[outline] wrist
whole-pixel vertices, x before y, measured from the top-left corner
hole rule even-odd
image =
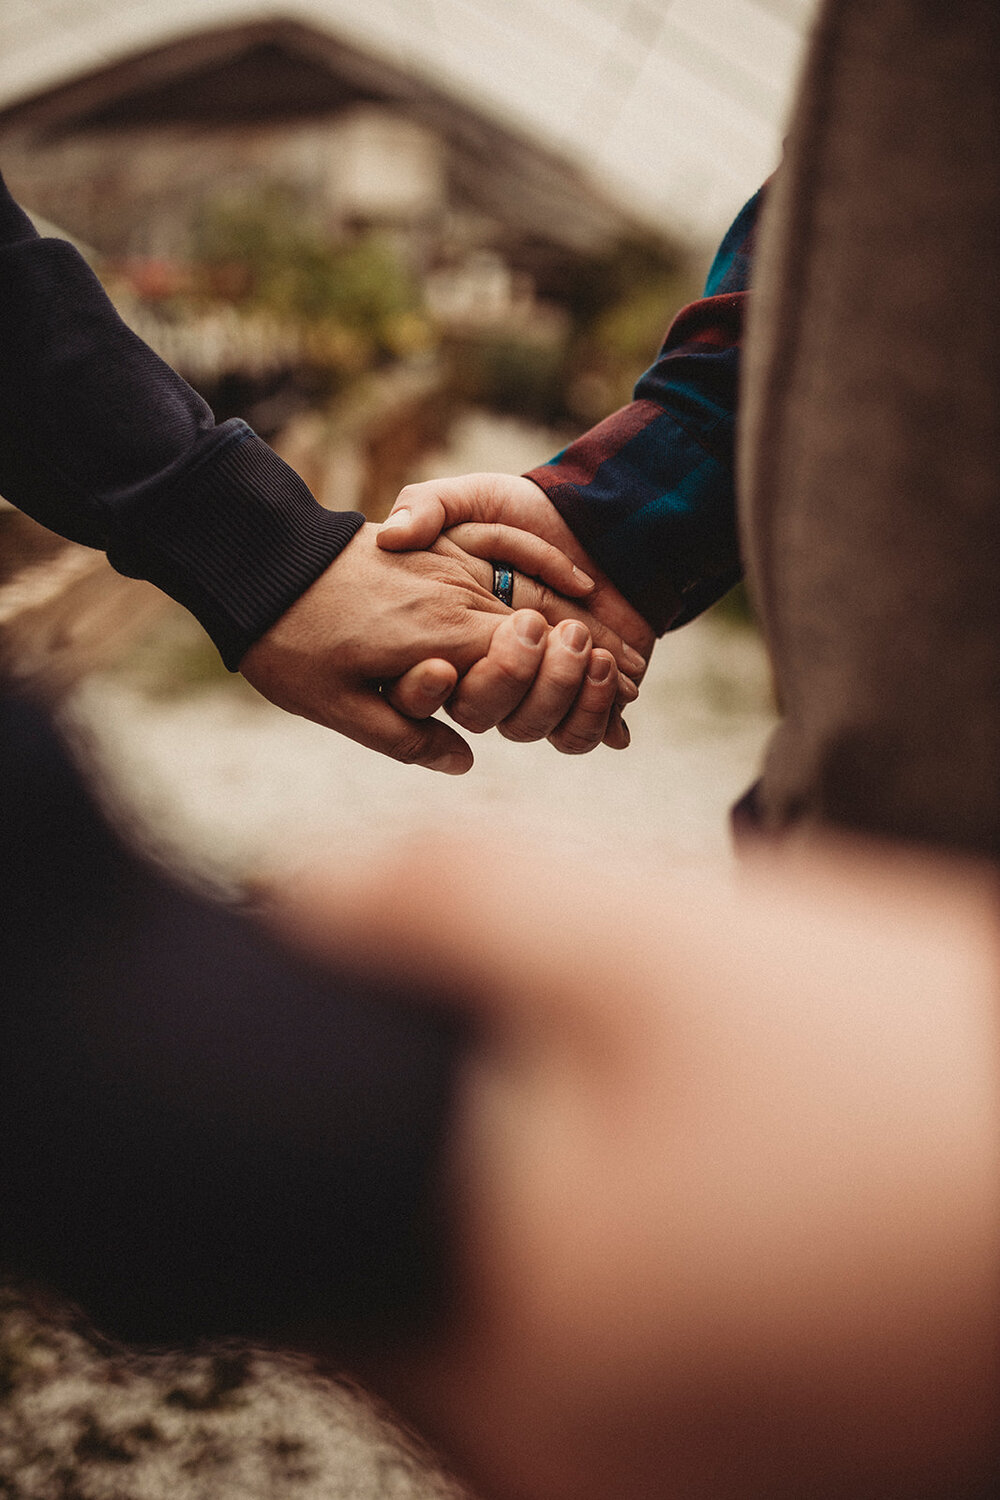
[[[265,442],[242,424],[232,423],[227,440],[217,444],[201,464],[189,469],[132,524],[108,549],[109,560],[123,574],[146,578],[190,610],[211,636],[229,670],[235,670],[246,652],[324,571],[364,522],[362,516],[348,512],[331,512],[320,506],[299,476]]]

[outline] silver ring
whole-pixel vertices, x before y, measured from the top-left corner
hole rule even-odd
[[[493,584],[492,591],[495,597],[508,607],[512,607],[512,601],[514,574],[510,566],[504,563],[493,561]]]

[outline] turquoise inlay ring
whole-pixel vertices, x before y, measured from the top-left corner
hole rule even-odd
[[[493,584],[492,591],[495,596],[508,607],[512,607],[512,601],[514,574],[509,565],[494,561],[493,566]]]

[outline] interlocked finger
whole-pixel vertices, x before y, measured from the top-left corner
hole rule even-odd
[[[631,742],[631,735],[628,727],[623,718],[620,705],[615,703],[609,716],[603,742],[611,748],[616,749],[623,749],[628,747]]]
[[[481,733],[499,724],[517,709],[525,695],[530,692],[545,656],[545,642],[550,630],[541,616],[530,610],[520,610],[504,619],[494,632],[488,653],[465,674],[448,703],[448,712],[461,727],[473,733]]]
[[[585,754],[604,741],[616,748],[628,743],[627,734],[615,708],[617,671],[614,660],[610,653],[602,650],[593,650],[585,677],[576,698],[565,717],[548,736],[553,746],[564,754]],[[621,727],[611,723],[613,716]]]
[[[383,694],[396,711],[414,719],[423,719],[431,716],[444,705],[453,691],[458,680],[458,673],[455,667],[445,660],[433,658],[417,664],[390,686],[383,688]]]
[[[583,686],[591,656],[591,638],[586,628],[578,621],[568,620],[553,627],[546,643],[544,656],[534,681],[517,708],[498,725],[500,733],[508,739],[524,742],[546,738],[560,725],[570,712]],[[614,699],[616,684],[612,673],[608,712]]]
[[[594,590],[593,580],[558,549],[537,536],[507,525],[475,522],[455,526],[443,534],[468,554],[485,560],[504,559],[519,572],[549,586],[557,593],[572,597],[584,597]]]
[[[564,597],[535,578],[516,572],[514,576],[513,607],[532,609],[541,614],[552,626],[564,621],[576,620],[584,626],[594,646],[607,650],[613,655],[620,670],[620,685],[623,703],[632,701],[635,697],[633,677],[642,673],[646,661],[614,632],[600,622],[580,603]]]

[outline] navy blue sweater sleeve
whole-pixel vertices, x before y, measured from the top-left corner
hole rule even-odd
[[[0,180],[0,493],[44,525],[70,539],[104,550],[118,572],[149,580],[190,609],[211,635],[228,667],[235,668],[247,650],[334,559],[362,524],[363,516],[324,510],[290,468],[243,422],[216,423],[206,403],[123,323],[83,258],[65,241],[41,237]]]

